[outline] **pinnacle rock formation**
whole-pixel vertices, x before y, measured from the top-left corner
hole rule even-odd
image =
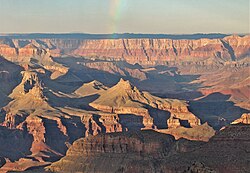
[[[208,167],[217,172],[227,173],[246,172],[250,169],[247,162],[249,155],[249,125],[250,99],[249,75],[250,39],[249,35],[240,36],[236,35],[212,38],[181,39],[151,38],[105,38],[95,36],[90,38],[73,38],[60,35],[36,36],[18,35],[12,35],[0,36],[0,172],[34,170],[43,171],[44,167],[50,165],[49,169],[61,171],[112,172],[161,172],[206,171]]]

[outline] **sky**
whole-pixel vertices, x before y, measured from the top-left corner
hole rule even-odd
[[[250,16],[250,0],[0,0],[0,33],[90,33],[124,33],[181,34],[206,33],[249,33],[250,28],[249,24]]]

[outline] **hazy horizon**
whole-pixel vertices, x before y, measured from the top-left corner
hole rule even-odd
[[[155,1],[149,0],[61,0],[45,0],[41,1],[35,0],[31,1],[27,0],[0,0],[0,17],[1,21],[0,34],[12,34],[49,33],[59,34],[70,33],[99,34],[111,34],[115,33],[120,34],[126,33],[143,34],[194,34],[201,33],[208,34],[212,33],[233,34],[249,34],[249,0],[219,0],[221,1],[213,0],[202,1],[192,0],[187,1],[185,0],[159,0]]]
[[[139,34],[146,35],[191,35],[202,34],[206,35],[213,34],[230,35],[235,35],[233,34],[240,35],[246,35],[250,34],[250,33],[224,33],[220,32],[220,33],[213,32],[201,33],[203,32],[187,33],[154,33],[144,33],[130,32],[112,33],[96,33],[78,32],[11,32],[7,33],[0,32],[0,35],[17,35],[34,34],[58,34],[56,35],[65,34],[81,34],[98,35],[105,35],[120,34],[118,35],[126,34],[130,34],[141,35]]]

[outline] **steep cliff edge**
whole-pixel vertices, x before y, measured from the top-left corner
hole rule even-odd
[[[16,63],[28,70],[30,66],[37,68],[42,68],[47,70],[51,72],[51,79],[55,79],[67,73],[68,72],[68,68],[64,67],[64,66],[53,61],[50,51],[51,46],[45,46],[42,41],[36,40],[23,40],[9,39],[5,38],[7,39],[1,39],[0,42],[0,55],[2,56],[9,61]]]
[[[133,172],[137,173],[142,172],[148,173],[155,172],[169,173],[203,171],[207,172],[234,173],[246,172],[250,169],[248,161],[250,148],[249,147],[250,138],[249,134],[250,129],[249,125],[238,124],[236,125],[231,125],[222,130],[218,133],[206,143],[200,143],[187,141],[182,139],[175,141],[172,136],[161,134],[151,131],[106,134],[77,140],[70,148],[64,158],[48,167],[46,169],[56,172],[101,172],[113,172],[126,173]]]
[[[27,57],[44,54],[44,50],[45,50],[55,57],[66,55],[104,58],[105,59],[125,60],[130,63],[137,63],[145,65],[165,64],[171,61],[183,61],[191,59],[204,59],[213,57],[227,61],[233,61],[247,57],[249,57],[250,49],[250,42],[249,35],[242,37],[236,35],[228,36],[222,39],[209,39],[187,40],[155,39],[101,39],[97,40],[57,39],[24,39],[20,40],[16,39],[0,39],[0,55],[14,59],[22,57]]]
[[[19,66],[11,62],[0,56],[0,94],[0,107],[1,107],[7,104],[10,100],[8,97],[8,96],[20,81],[22,79],[22,75],[21,77],[20,73],[23,69]]]
[[[232,36],[226,37],[223,39],[210,39],[188,40],[181,40],[159,39],[127,39],[105,40],[89,40],[83,41],[77,49],[73,51],[73,54],[82,56],[91,57],[107,57],[117,59],[123,59],[130,63],[137,63],[145,65],[165,64],[166,62],[173,61],[183,61],[191,59],[200,59],[200,60],[213,57],[216,57],[225,61],[234,61],[239,58],[243,58],[249,56],[250,47],[249,45],[250,41],[249,36],[241,37],[234,35]]]
[[[227,155],[231,148],[238,145],[237,140],[242,145],[244,140],[248,145],[248,136],[231,139],[232,136],[237,136],[236,132],[247,131],[246,125],[249,121],[249,115],[245,114],[239,119],[242,112],[249,112],[249,110],[236,109],[236,106],[249,104],[249,36],[231,36],[221,39],[178,40],[160,39],[122,39],[84,40],[76,39],[72,40],[64,39],[8,39],[0,40],[0,54],[5,56],[0,58],[0,142],[1,146],[0,156],[6,157],[6,164],[2,170],[24,171],[30,167],[48,164],[62,157],[73,142],[83,136],[99,140],[108,139],[107,143],[113,140],[108,137],[98,138],[104,133],[121,132],[137,130],[139,134],[141,129],[152,129],[159,132],[173,135],[176,140],[171,151],[161,152],[174,157],[166,162],[161,162],[163,156],[156,156],[159,160],[144,157],[146,163],[139,158],[131,169],[123,166],[120,171],[135,172],[147,172],[166,170],[176,170],[171,163],[182,161],[182,156],[172,156],[171,152],[176,153],[177,149],[186,150],[186,144],[181,138],[196,140],[208,141],[215,132],[209,125],[221,123],[218,129],[234,121],[237,125],[230,138],[226,132],[219,138],[208,142],[208,150],[202,149],[194,153],[188,153],[194,157],[185,156],[183,162],[186,168],[192,164],[197,159],[209,167],[214,163],[208,159],[219,161],[225,158],[230,158],[220,165],[213,166],[212,169],[222,170],[229,165],[228,171],[238,171],[242,168],[248,170],[243,158],[233,166],[236,158]],[[97,155],[101,154],[98,149],[112,151],[113,148],[125,151],[128,139],[121,136],[121,140],[125,139],[125,144],[121,141],[113,141],[112,145],[102,146],[98,144]],[[235,156],[248,158],[248,147],[242,146],[232,151]],[[143,148],[150,146],[158,148],[157,142],[144,145],[145,141],[139,135],[137,140],[131,140]],[[98,163],[103,163],[103,158],[94,156]],[[146,150],[138,150],[136,156],[144,152],[148,154]],[[114,162],[120,157],[119,153],[115,153]],[[219,152],[223,154],[223,158],[216,157]],[[129,81],[122,80],[114,85],[121,77]],[[206,151],[212,152],[211,157]],[[114,161],[106,160],[107,164]],[[126,157],[131,150],[127,150]],[[179,99],[191,100],[188,102]],[[237,123],[243,123],[242,127]],[[118,143],[118,149],[114,146]],[[164,97],[173,98],[177,99],[168,99]],[[146,65],[157,65],[152,67]],[[109,158],[110,154],[104,157]],[[163,64],[167,66],[157,66]],[[235,101],[236,105],[230,101]],[[202,125],[206,121],[210,122]]]
[[[144,131],[140,132],[114,133],[104,135],[100,135],[93,137],[91,136],[87,138],[76,140],[67,152],[67,156],[47,168],[49,170],[57,172],[68,172],[72,171],[77,172],[77,171],[84,172],[126,172],[130,171],[137,172],[140,170],[147,170],[152,165],[139,169],[137,168],[133,169],[133,167],[137,161],[140,166],[140,162],[145,164],[150,161],[149,155],[153,158],[162,158],[166,154],[170,152],[171,148],[175,141],[173,137],[168,135],[161,134],[153,131]],[[75,162],[74,167],[72,164],[74,160],[78,160],[78,162]],[[128,168],[127,165],[132,165]],[[106,156],[108,158],[103,160]]]
[[[66,142],[72,142],[75,138],[79,138],[78,135],[82,137],[84,132],[82,130],[82,135],[76,134],[68,136],[71,129],[69,126],[75,122],[70,121],[63,123],[63,117],[71,119],[50,105],[47,98],[44,93],[44,85],[40,79],[39,74],[35,71],[22,71],[22,79],[21,81],[12,92],[9,97],[13,98],[8,104],[1,109],[1,120],[0,127],[4,130],[4,135],[6,139],[1,140],[2,151],[8,153],[5,157],[10,159],[0,170],[1,171],[23,171],[29,168],[38,166],[47,165],[51,162],[63,156],[63,153],[67,150]],[[6,138],[6,134],[9,130],[14,132],[10,135],[10,139]],[[10,148],[10,143],[13,145]],[[21,135],[14,135],[19,133]]]
[[[172,117],[176,119],[180,122],[180,125],[183,125],[182,122],[186,122],[187,126],[193,127],[194,126],[200,125],[200,120],[194,115],[188,111],[187,104],[183,101],[172,99],[164,99],[154,96],[149,93],[140,91],[128,81],[121,79],[116,85],[101,93],[99,98],[89,105],[93,107],[104,112],[114,113],[119,114],[120,119],[124,119],[124,125],[128,126],[134,126],[133,123],[137,123],[139,129],[142,128],[164,128],[171,127],[171,122],[167,122],[168,116]],[[171,112],[171,116],[169,115]]]

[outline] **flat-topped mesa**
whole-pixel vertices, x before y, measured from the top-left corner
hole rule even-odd
[[[176,121],[172,121],[174,120],[170,118],[168,121],[168,129],[156,129],[158,132],[172,135],[177,139],[183,138],[185,139],[197,141],[205,141],[205,142],[209,141],[210,138],[214,136],[216,131],[206,123],[205,123],[201,125],[195,126],[191,128],[186,126],[189,126],[188,122],[186,120],[186,124],[183,123],[183,120],[177,119],[173,119]]]
[[[114,133],[106,134],[102,134],[95,136],[90,136],[86,138],[82,138],[74,142],[67,152],[65,157],[59,161],[54,163],[50,166],[46,168],[51,171],[66,172],[76,172],[80,171],[87,172],[94,172],[91,168],[96,167],[98,162],[98,168],[94,171],[101,172],[116,172],[122,167],[126,165],[132,165],[138,161],[139,162],[145,159],[153,158],[162,157],[166,153],[170,152],[171,148],[175,141],[173,137],[169,135],[162,134],[152,131],[143,131],[139,132]],[[75,166],[71,165],[75,161]]]
[[[133,153],[140,155],[140,152],[143,155],[152,154],[152,156],[156,155],[157,157],[159,153],[159,155],[166,150],[165,146],[169,149],[171,144],[173,144],[175,140],[172,136],[168,135],[161,134],[153,131],[147,130],[146,131],[142,131],[137,133],[131,132],[115,133],[105,134],[101,134],[95,137],[93,136],[89,136],[91,137],[81,139],[75,142],[74,143],[72,149],[70,149],[67,153],[68,155],[75,154],[73,148],[77,146],[78,144],[84,142],[82,143],[86,146],[81,146],[83,150],[82,154],[85,154],[86,156],[98,154],[97,153]],[[154,134],[156,136],[150,136],[150,134]],[[115,145],[109,145],[113,143]],[[94,147],[89,147],[92,145]],[[156,139],[158,140],[153,140]]]
[[[210,141],[211,142],[217,143],[218,142],[226,144],[233,144],[233,146],[240,144],[241,145],[246,147],[246,150],[244,151],[249,151],[250,147],[249,148],[250,138],[250,128],[249,124],[237,123],[239,124],[233,124],[226,126],[216,133],[216,135],[211,138]]]

